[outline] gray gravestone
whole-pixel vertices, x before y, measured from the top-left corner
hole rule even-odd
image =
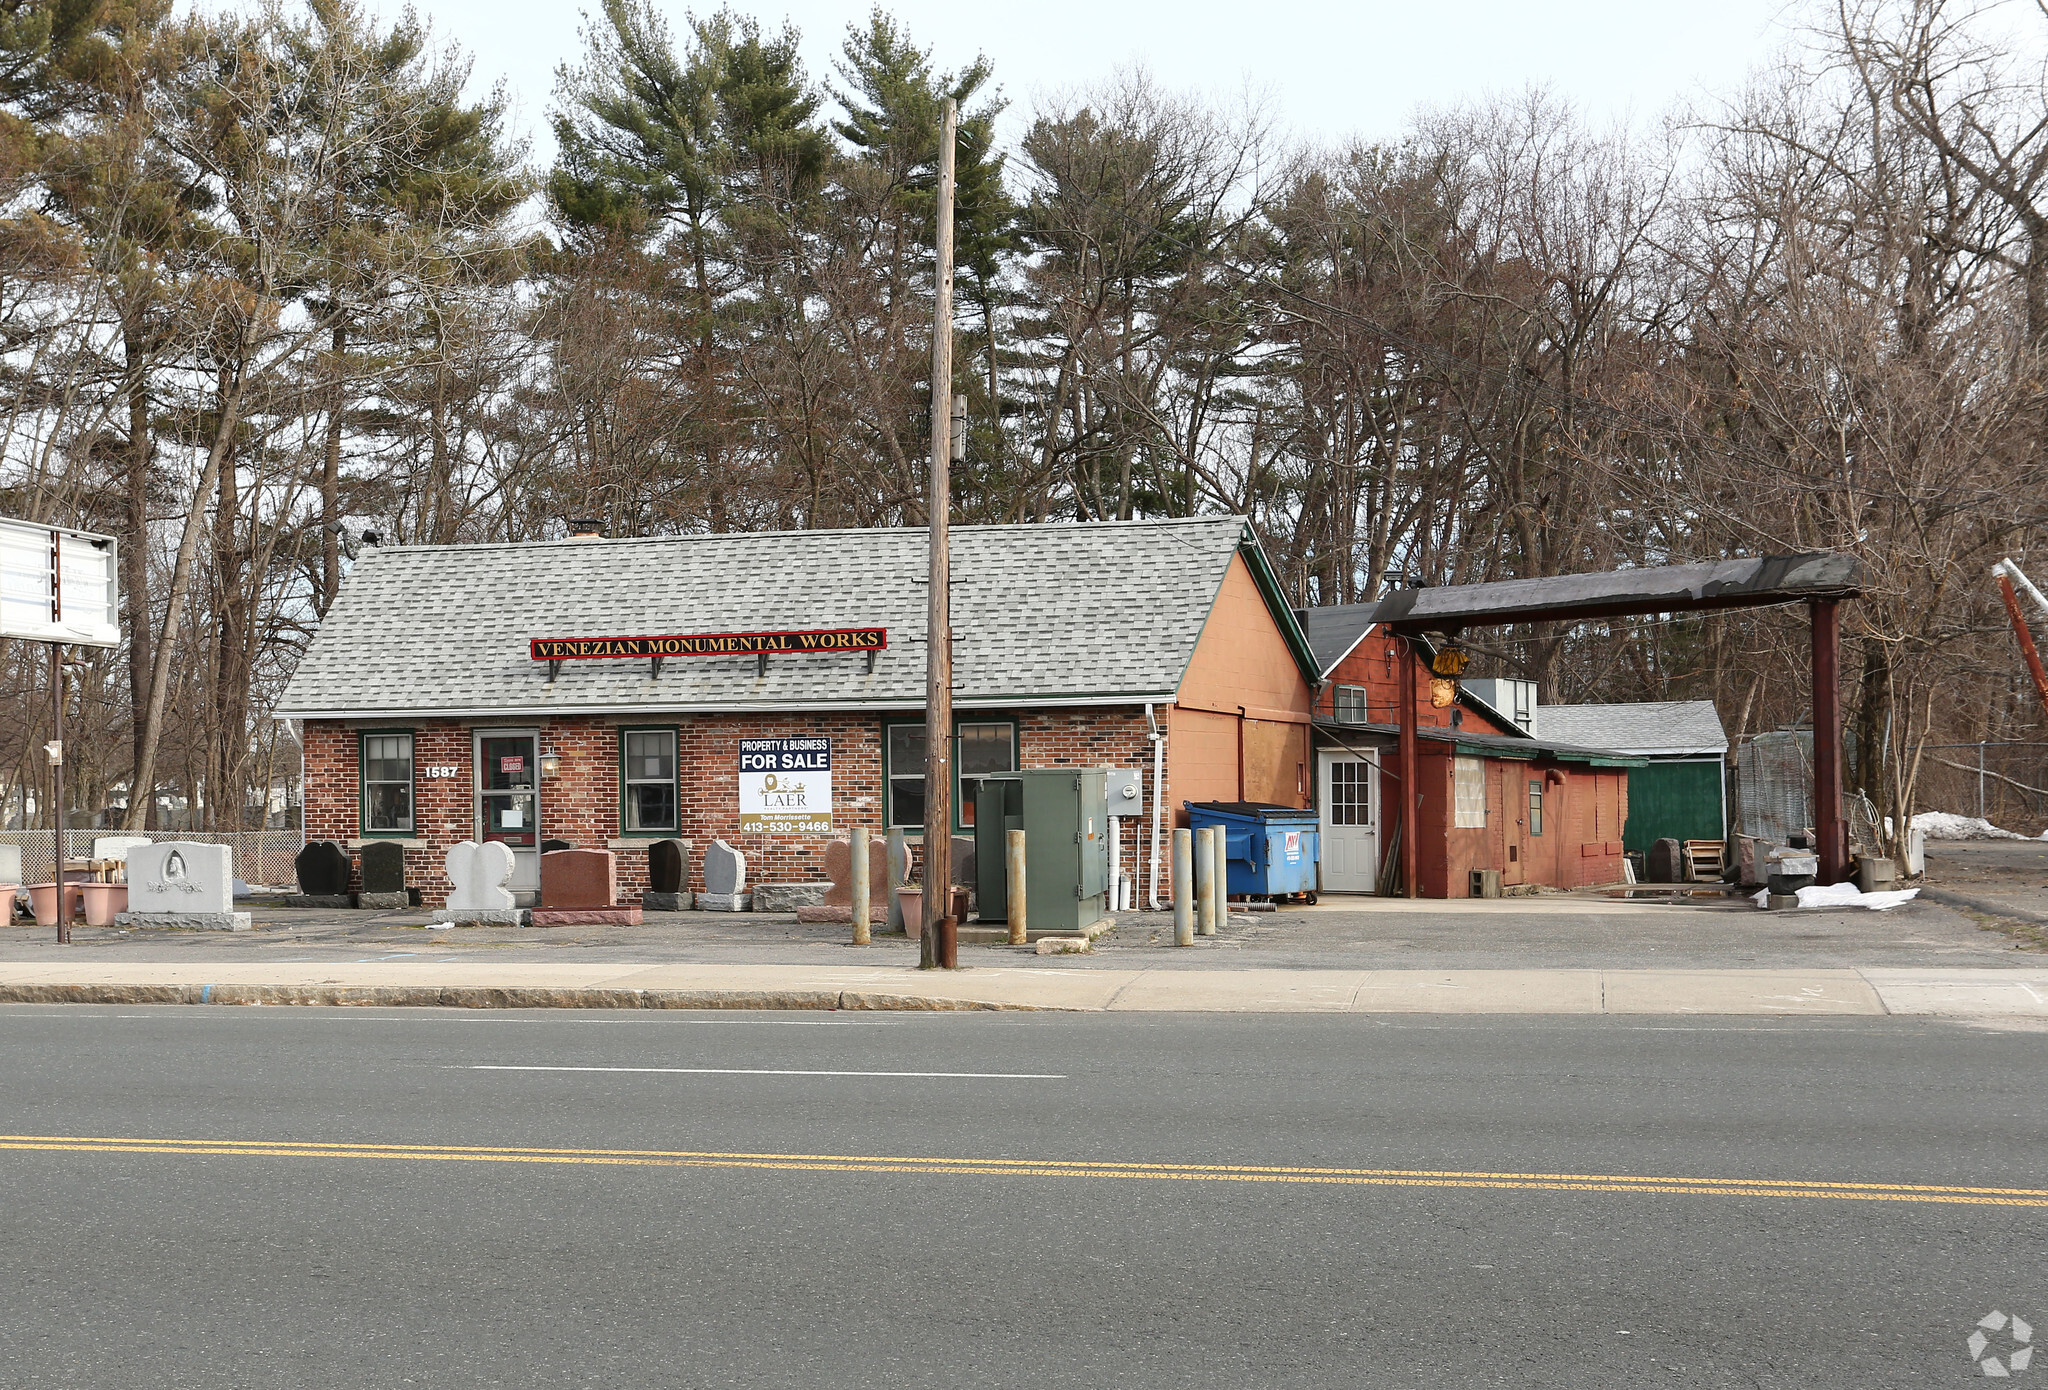
[[[128,854],[128,911],[116,916],[116,925],[238,931],[250,930],[250,913],[233,911],[232,853],[226,845],[174,841],[132,848]]]
[[[288,905],[302,907],[347,907],[351,860],[346,850],[334,841],[314,841],[308,843],[294,859],[299,894],[287,900]]]
[[[500,842],[464,841],[450,848],[444,860],[451,888],[446,908],[433,912],[434,921],[472,925],[524,925],[525,913],[515,906],[513,895],[505,886],[514,869],[514,856],[509,847]]]
[[[911,858],[905,833],[899,829],[889,831],[886,840],[886,855],[887,873],[883,883],[875,887],[886,905],[886,930],[893,933],[906,932],[906,924],[896,889],[909,881]]]
[[[540,848],[542,853],[561,851],[575,848],[572,842],[559,839],[543,839]]]
[[[977,884],[975,838],[955,836],[951,842],[951,877],[954,886],[973,888]]]
[[[712,911],[746,911],[750,906],[750,896],[746,890],[746,859],[742,852],[722,840],[715,839],[705,852],[703,866],[705,893],[698,897],[697,906]]]
[[[0,845],[0,884],[20,885],[22,874],[21,848],[15,845]]]
[[[364,844],[360,852],[361,891],[358,900],[359,906],[366,908],[401,909],[410,905],[405,882],[404,846],[391,841],[372,841]]]
[[[689,868],[688,843],[679,839],[661,839],[653,842],[648,848],[649,890],[642,897],[642,909],[656,911],[683,911],[690,906],[688,887]]]
[[[1665,838],[1653,842],[1646,859],[1646,877],[1650,883],[1677,883],[1683,879],[1683,867],[1682,846],[1676,838]]]

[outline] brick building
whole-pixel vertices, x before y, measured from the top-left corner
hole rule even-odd
[[[1503,886],[1534,884],[1565,888],[1621,882],[1630,769],[1644,760],[1602,749],[1538,737],[1465,685],[1441,708],[1431,701],[1428,664],[1435,652],[1429,641],[1396,636],[1373,604],[1316,608],[1299,615],[1318,661],[1321,680],[1314,716],[1324,891],[1378,892],[1391,860],[1399,813],[1386,814],[1398,776],[1394,758],[1403,692],[1412,689],[1418,749],[1415,827],[1420,897],[1469,897],[1473,870],[1498,870]]]
[[[827,840],[855,825],[922,832],[925,532],[899,528],[368,550],[356,565],[290,684],[277,715],[303,721],[306,835],[356,846],[380,838],[405,845],[409,881],[435,906],[445,899],[444,851],[464,838],[498,838],[514,850],[516,891],[534,891],[543,840],[617,850],[622,895],[633,901],[646,885],[646,846],[657,838],[724,839],[746,852],[754,882],[817,881]],[[952,540],[958,834],[970,831],[975,775],[1018,768],[1107,766],[1142,770],[1146,796],[1122,822],[1116,857],[1144,900],[1170,883],[1163,841],[1186,800],[1251,800],[1310,805],[1315,660],[1247,524],[1231,519],[955,528]],[[794,740],[829,778],[829,796],[798,829],[757,804],[763,784],[741,771],[743,741]]]

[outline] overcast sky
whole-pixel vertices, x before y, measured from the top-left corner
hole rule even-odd
[[[888,7],[943,68],[955,68],[986,52],[1016,114],[1029,109],[1034,95],[1084,85],[1122,65],[1142,62],[1165,86],[1232,97],[1248,88],[1264,96],[1281,124],[1301,138],[1334,142],[1353,134],[1389,138],[1415,108],[1546,84],[1595,118],[1652,118],[1677,98],[1735,89],[1747,70],[1785,42],[1786,0],[1358,0],[1351,4],[1275,0],[1040,0],[1028,5],[901,0]],[[440,33],[473,53],[479,88],[502,76],[513,94],[518,127],[535,138],[535,157],[544,162],[553,152],[544,128],[555,66],[580,54],[577,0],[415,0]],[[733,5],[774,27],[786,18],[799,28],[812,78],[828,78],[848,22],[863,20],[869,7],[843,0],[764,0]],[[680,29],[685,6],[667,7],[673,25]]]

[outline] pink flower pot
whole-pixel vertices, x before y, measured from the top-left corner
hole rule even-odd
[[[77,885],[83,900],[84,917],[88,926],[103,927],[114,925],[116,915],[127,911],[128,889],[127,884],[101,883]]]
[[[39,926],[56,926],[59,920],[59,902],[68,900],[69,894],[64,892],[65,886],[54,883],[28,885],[35,919]]]
[[[911,939],[921,938],[923,893],[920,886],[898,886],[895,890],[902,914],[906,933]]]

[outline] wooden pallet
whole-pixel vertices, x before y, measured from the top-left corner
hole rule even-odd
[[[1686,840],[1682,845],[1685,863],[1689,866],[1691,882],[1713,882],[1721,879],[1726,867],[1726,842],[1722,840]]]

